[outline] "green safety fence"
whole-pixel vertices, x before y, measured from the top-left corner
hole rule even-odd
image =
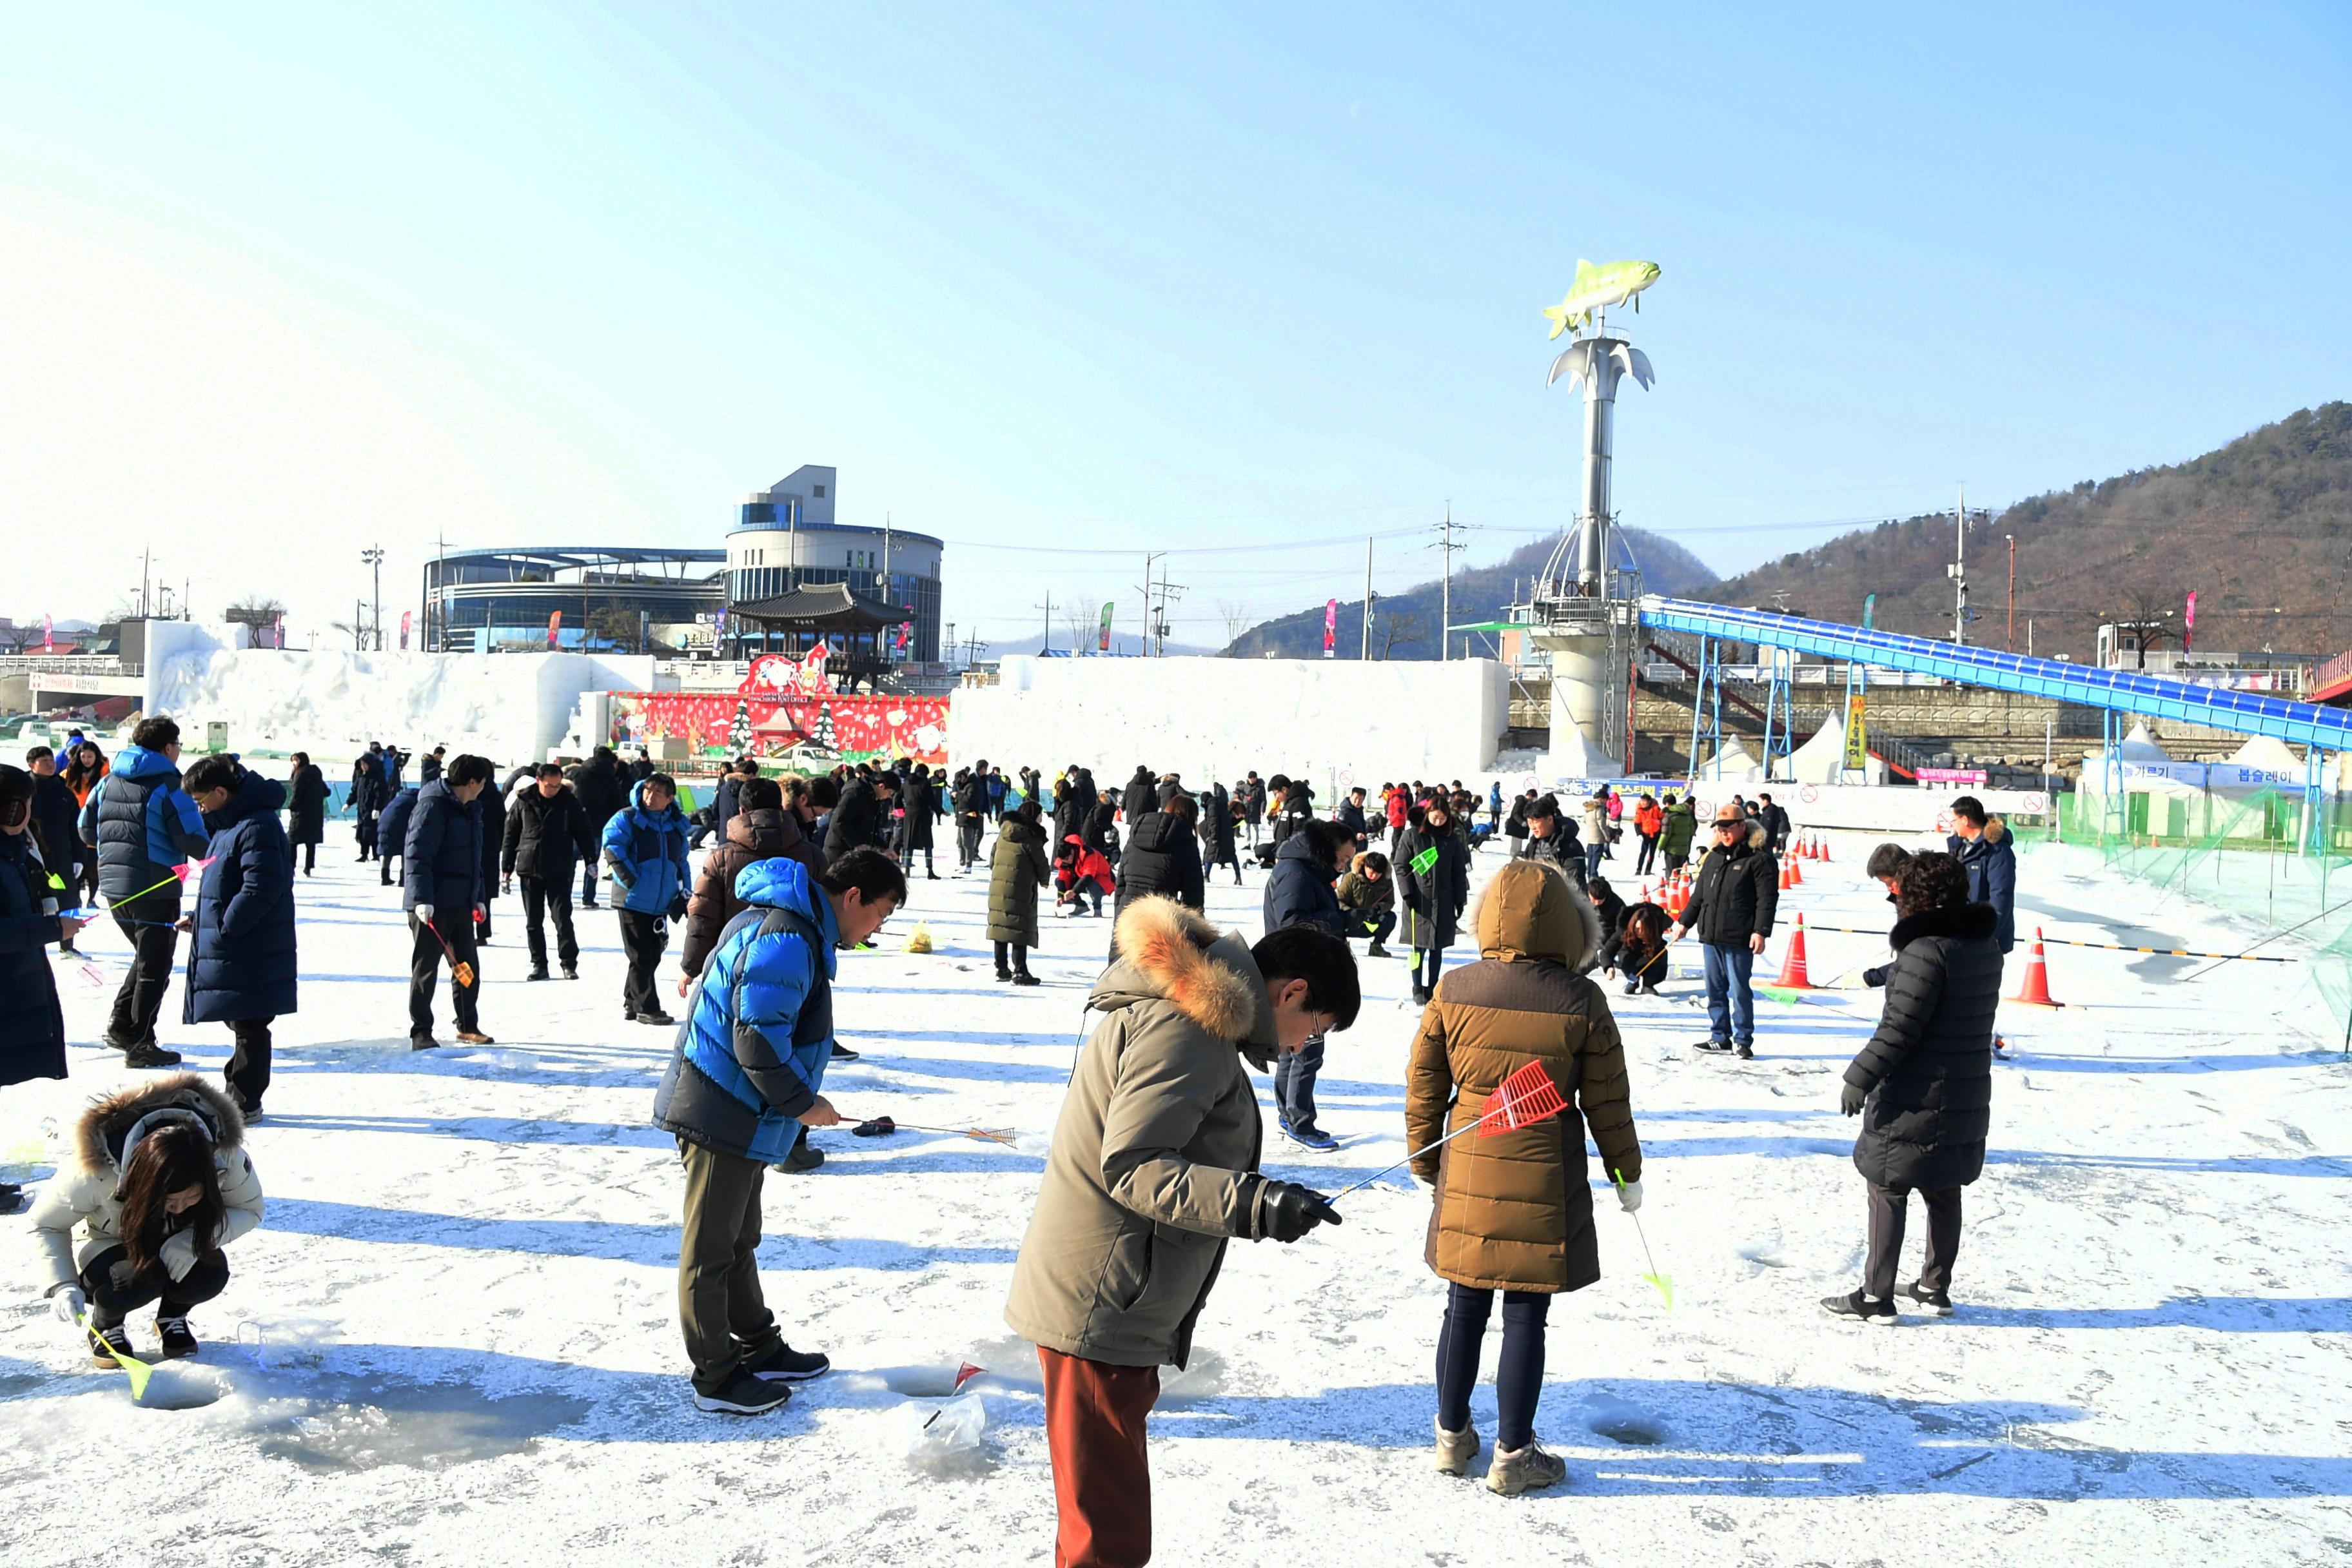
[[[2245,948],[2264,954],[2296,953],[2335,1016],[2352,1017],[2352,805],[2327,792],[2311,804],[2301,788],[2272,788],[2242,795],[2158,790],[2126,791],[2116,803],[2092,790],[2060,795],[2054,818],[2045,828],[2018,834],[2021,850],[2059,843],[2093,849],[2118,874],[2221,910],[2261,929]]]

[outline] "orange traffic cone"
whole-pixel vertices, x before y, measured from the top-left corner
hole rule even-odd
[[[1803,881],[1801,860],[1791,860],[1789,865],[1790,886],[1801,886]]]
[[[1817,839],[1815,858],[1826,863],[1831,858],[1828,841],[1824,836]]]
[[[1801,913],[1797,918],[1780,974],[1776,984],[1783,989],[1811,989],[1808,974],[1805,937]]]
[[[2050,993],[2042,933],[2038,926],[2020,993],[2010,1000],[2019,1004],[2055,1008],[2063,1005],[2054,1001]]]
[[[1791,859],[1781,862],[1778,885],[1780,891],[1790,890],[1794,886],[1791,874],[1795,862]]]

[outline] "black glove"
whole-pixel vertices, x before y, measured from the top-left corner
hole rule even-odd
[[[1843,1114],[1849,1117],[1858,1115],[1863,1109],[1867,1094],[1866,1090],[1851,1083],[1842,1085],[1841,1108]]]
[[[668,907],[667,918],[674,921],[684,920],[688,913],[688,900],[683,894],[675,895]]]
[[[1340,1225],[1341,1217],[1322,1194],[1300,1184],[1266,1180],[1259,1193],[1259,1219],[1262,1235],[1284,1243],[1296,1242],[1319,1224]]]
[[[1884,986],[1891,971],[1891,965],[1870,968],[1864,971],[1862,976],[1865,987],[1875,988]]]

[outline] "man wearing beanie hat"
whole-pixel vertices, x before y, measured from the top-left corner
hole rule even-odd
[[[1751,1058],[1754,1030],[1750,968],[1771,933],[1777,904],[1778,868],[1766,827],[1734,803],[1720,805],[1709,825],[1709,845],[1695,881],[1691,898],[1671,936],[1695,930],[1702,943],[1711,1034],[1697,1048]]]

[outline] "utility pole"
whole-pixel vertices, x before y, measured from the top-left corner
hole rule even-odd
[[[2016,556],[2016,543],[2013,534],[2005,535],[2008,545],[2007,628],[2005,650],[2014,652],[2014,643]]]
[[[1041,655],[1050,651],[1050,643],[1052,617],[1052,598],[1048,589],[1042,605],[1032,607],[1042,608],[1045,619],[1045,635],[1041,648]]]
[[[1155,623],[1152,612],[1152,574],[1154,563],[1160,560],[1162,552],[1146,552],[1143,583],[1138,586],[1142,598],[1143,615],[1139,624],[1139,655],[1148,657],[1150,652],[1151,628]]]
[[[381,568],[385,552],[380,545],[363,550],[361,553],[362,562],[372,566],[373,573],[373,614],[370,622],[370,637],[374,651],[383,651],[383,642],[381,615]]]
[[[1450,497],[1446,501],[1444,520],[1440,525],[1444,565],[1441,606],[1441,623],[1439,639],[1441,662],[1448,658],[1451,620],[1450,601],[1450,563],[1452,552],[1455,547],[1452,536],[1454,527],[1450,519]]]
[[[1965,502],[1965,485],[1963,480],[1958,489],[1958,509],[1957,514],[1955,562],[1948,573],[1956,584],[1956,595],[1953,640],[1956,646],[1965,646],[1968,601],[1965,574],[1965,532],[1968,516]]]
[[[1168,569],[1163,553],[1161,561],[1158,597],[1159,615],[1152,624],[1152,630],[1155,642],[1155,657],[1165,657],[1165,637],[1168,627],[1166,617],[1172,595],[1180,596],[1182,592],[1187,591],[1187,585],[1171,584],[1167,576]]]
[[[1372,582],[1373,571],[1373,538],[1368,535],[1367,548],[1366,587],[1362,617],[1362,630],[1360,659],[1369,663],[1374,599]]]
[[[426,606],[426,631],[431,642],[431,651],[446,652],[446,531],[436,530],[436,562],[434,602]]]

